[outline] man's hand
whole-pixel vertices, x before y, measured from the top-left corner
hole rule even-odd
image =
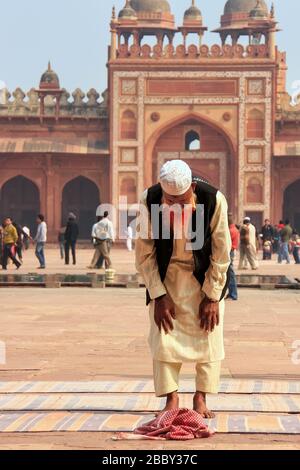
[[[213,302],[209,299],[206,296],[202,302],[201,302],[199,310],[200,323],[200,327],[208,333],[213,332],[216,326],[218,326],[220,321],[219,312],[219,302]]]
[[[158,327],[160,332],[162,327],[167,335],[170,332],[174,329],[173,322],[176,318],[175,313],[175,307],[173,302],[171,298],[167,294],[160,298],[155,300],[154,318],[155,322]]]

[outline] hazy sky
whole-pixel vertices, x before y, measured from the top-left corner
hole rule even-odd
[[[85,91],[92,87],[101,92],[106,88],[106,70],[107,46],[110,41],[109,24],[113,4],[119,10],[125,4],[125,0],[52,0],[48,2],[37,0],[0,0],[0,15],[1,19],[0,36],[0,81],[4,81],[10,92],[19,86],[25,91],[38,85],[40,76],[46,68],[49,59],[60,78],[61,86],[73,92],[78,86]],[[289,71],[288,80],[288,90],[291,91],[291,83],[300,79],[300,67],[299,54],[300,32],[299,24],[300,12],[300,0],[275,0],[276,13],[282,32],[278,33],[277,40],[281,50],[287,50]],[[218,27],[225,0],[197,0],[197,5],[201,8],[205,23],[210,30]],[[191,0],[170,0],[173,12],[176,16],[177,24],[182,22],[183,12],[191,4]],[[220,41],[215,33],[208,33],[205,42],[211,44]]]

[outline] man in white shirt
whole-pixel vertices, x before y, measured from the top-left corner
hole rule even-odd
[[[101,216],[97,216],[97,221],[92,227],[91,235],[93,246],[96,247],[95,240],[95,230],[97,225],[102,219],[102,217]],[[97,269],[102,269],[103,267],[104,259],[102,255],[101,255],[98,260],[96,266]],[[87,267],[90,268],[90,266]]]
[[[95,252],[90,266],[88,268],[93,269],[96,267],[100,257],[104,258],[106,269],[111,269],[112,263],[110,257],[110,248],[111,244],[115,241],[115,237],[114,230],[112,222],[108,218],[108,212],[105,212],[103,217],[98,223],[93,226],[92,232],[92,236],[94,243],[95,248]]]
[[[45,256],[44,252],[45,244],[47,240],[47,224],[46,224],[44,216],[40,213],[37,218],[37,222],[38,226],[36,235],[34,239],[36,243],[36,247],[35,254],[39,261],[40,265],[38,269],[45,269],[46,265],[45,260]]]

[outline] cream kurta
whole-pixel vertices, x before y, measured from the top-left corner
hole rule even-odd
[[[136,245],[136,266],[143,278],[152,300],[150,304],[150,329],[149,342],[152,354],[154,360],[169,362],[193,362],[202,363],[215,362],[224,359],[223,331],[224,311],[224,299],[220,303],[220,323],[211,334],[200,329],[199,306],[205,295],[214,300],[219,300],[226,282],[226,275],[230,262],[231,239],[228,227],[227,203],[224,196],[218,191],[215,213],[211,221],[212,243],[212,250],[211,265],[208,271],[202,288],[193,274],[194,268],[193,252],[185,249],[187,239],[174,239],[173,252],[164,283],[161,282],[156,259],[154,240],[138,238]],[[176,320],[173,320],[174,330],[167,335],[163,330],[160,332],[154,320],[154,299],[161,296],[167,292],[175,303]],[[147,191],[142,196],[141,204],[146,205]],[[140,224],[149,223],[149,214],[146,222],[141,215]]]
[[[254,225],[253,224],[249,224],[248,226],[249,230],[249,237],[250,243],[252,246],[255,252],[257,251],[257,244],[256,233],[256,229]]]

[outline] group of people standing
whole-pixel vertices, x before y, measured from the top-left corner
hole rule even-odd
[[[237,296],[236,284],[234,274],[233,265],[238,249],[240,254],[238,268],[240,270],[248,269],[249,264],[252,270],[258,270],[258,255],[259,241],[262,241],[263,260],[272,260],[272,254],[278,254],[278,263],[285,261],[290,264],[290,254],[292,254],[296,264],[300,264],[300,236],[291,226],[288,220],[280,221],[278,225],[271,225],[270,220],[266,219],[259,235],[249,216],[244,218],[242,225],[238,226],[234,223],[232,214],[229,214],[229,224],[232,242],[230,276],[232,280],[230,284],[229,298],[236,300]],[[47,226],[43,214],[38,214],[37,219],[37,231],[34,240],[30,235],[29,227],[22,227],[9,217],[5,218],[0,228],[0,262],[3,270],[7,270],[9,259],[19,269],[23,262],[23,249],[28,250],[30,241],[36,243],[35,254],[40,264],[38,269],[46,269],[45,250],[45,245],[47,241]],[[105,212],[103,216],[98,218],[92,229],[91,238],[95,249],[92,261],[88,267],[89,269],[102,268],[110,269],[112,265],[110,253],[112,245],[115,241],[115,236],[113,224],[109,217],[109,213]],[[65,265],[70,265],[70,252],[73,265],[76,265],[76,248],[79,235],[79,228],[75,214],[70,212],[66,226],[61,229],[58,235],[61,259],[65,259]],[[128,226],[126,244],[128,251],[132,251],[133,233],[132,226]]]
[[[272,226],[269,220],[267,218],[261,232],[261,236],[263,245],[263,260],[270,260],[273,253],[278,255],[278,263],[280,264],[285,260],[287,264],[290,264],[290,254],[292,254],[296,264],[300,264],[300,237],[297,231],[293,229],[289,221],[290,220],[280,221],[278,225]]]
[[[0,227],[0,262],[3,270],[7,270],[9,260],[19,269],[23,263],[23,249],[28,250],[30,241],[37,243],[36,244],[36,249],[35,253],[40,263],[39,269],[45,269],[45,261],[44,248],[47,238],[47,227],[43,215],[39,214],[37,217],[37,222],[38,226],[36,235],[34,239],[30,236],[30,230],[27,226],[22,227],[10,217],[6,217]]]
[[[3,270],[7,270],[9,258],[18,270],[23,263],[23,249],[28,250],[31,241],[35,244],[35,254],[39,262],[38,269],[46,269],[45,247],[47,240],[47,224],[43,214],[39,214],[36,219],[37,227],[36,235],[33,239],[27,226],[22,227],[18,224],[12,221],[11,217],[6,217],[0,227],[0,262]],[[68,265],[70,261],[70,250],[72,254],[73,264],[76,265],[76,245],[79,234],[79,230],[75,215],[70,212],[68,219],[67,225],[60,231],[58,240],[60,248],[61,256],[65,260],[65,264]]]
[[[105,212],[103,216],[97,218],[97,222],[93,225],[91,235],[92,242],[95,250],[91,263],[88,267],[88,269],[101,269],[105,263],[105,269],[110,269],[112,266],[110,255],[111,247],[115,240],[115,237],[113,224],[109,218],[109,213]],[[79,235],[79,227],[77,223],[75,214],[71,212],[68,217],[67,225],[60,230],[58,236],[58,240],[61,258],[65,260],[65,265],[70,265],[70,251],[71,253],[73,265],[76,265],[77,260],[76,251],[77,243]]]
[[[115,241],[115,232],[112,220],[110,220],[108,211],[105,211],[103,216],[97,216],[97,222],[92,226],[91,237],[94,249],[93,257],[89,266],[86,267],[89,269],[99,269],[103,268],[108,269],[112,269],[111,252],[112,245]],[[58,240],[61,259],[65,259],[65,265],[70,265],[70,253],[71,251],[73,265],[76,265],[76,248],[79,235],[79,228],[76,219],[76,215],[71,212],[68,217],[68,221],[66,226],[61,228],[58,235]],[[129,252],[133,252],[133,230],[131,226],[128,226],[126,233],[126,247]]]
[[[297,232],[293,229],[287,219],[284,224],[281,220],[277,226],[272,226],[269,219],[266,219],[259,236],[255,227],[251,222],[250,217],[245,217],[241,226],[237,226],[233,220],[232,214],[229,214],[229,226],[232,244],[231,255],[231,262],[229,270],[229,291],[226,299],[238,300],[237,283],[234,268],[234,262],[238,249],[240,254],[238,268],[238,270],[246,270],[250,264],[251,270],[257,270],[259,265],[258,258],[259,239],[262,239],[263,249],[263,260],[271,260],[274,252],[278,255],[278,263],[281,264],[284,260],[290,265],[290,253],[292,253],[296,264],[300,264],[300,238]]]
[[[0,227],[0,264],[3,270],[7,270],[9,259],[19,269],[23,262],[23,249],[27,250],[31,242],[35,243],[35,254],[39,262],[39,269],[46,269],[45,247],[47,240],[47,226],[43,214],[37,215],[37,230],[36,235],[33,239],[27,226],[22,227],[13,221],[10,217],[6,217]],[[111,269],[112,265],[110,254],[112,245],[115,241],[115,234],[113,224],[109,217],[109,213],[106,211],[102,217],[98,217],[97,222],[93,225],[91,236],[95,251],[89,269],[102,268]],[[76,249],[79,236],[79,227],[75,213],[70,212],[68,218],[66,226],[62,227],[58,234],[58,241],[61,259],[65,261],[65,265],[69,265],[71,260],[73,265],[76,265],[77,261]],[[126,242],[128,251],[132,251],[133,233],[132,229],[129,225]]]

